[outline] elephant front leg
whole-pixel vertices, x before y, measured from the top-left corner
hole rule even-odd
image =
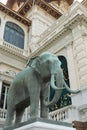
[[[9,106],[7,112],[6,122],[5,123],[5,127],[11,126],[13,121],[14,113],[14,108],[13,110],[9,104]]]
[[[32,92],[31,91],[30,98],[30,117],[33,118],[40,117],[39,110],[39,103],[40,95],[40,91],[38,90],[39,91],[35,90]]]
[[[44,88],[44,90],[42,90],[40,98],[41,100],[40,99],[41,109],[40,116],[43,118],[49,118],[49,108],[44,105],[44,101],[45,99],[49,101],[50,87],[46,86],[48,87]]]

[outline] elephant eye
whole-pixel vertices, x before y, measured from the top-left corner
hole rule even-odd
[[[50,60],[47,60],[47,64],[51,63],[50,62]]]

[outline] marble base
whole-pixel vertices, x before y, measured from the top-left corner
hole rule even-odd
[[[26,122],[21,123],[15,126],[10,127],[3,129],[6,130],[76,130],[76,129],[71,127],[73,126],[69,123],[61,122],[59,122],[47,119],[37,118],[33,119],[32,119]]]

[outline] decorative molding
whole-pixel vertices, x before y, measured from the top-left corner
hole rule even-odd
[[[86,7],[87,7],[87,0],[83,0],[81,3]]]
[[[82,35],[83,37],[87,37],[87,32],[84,32]]]
[[[5,47],[2,43],[2,45],[0,45],[0,53],[2,56],[6,56],[9,57],[9,62],[6,58],[6,60],[3,60],[3,57],[1,58],[0,63],[5,64],[14,68],[18,69],[19,70],[23,70],[21,69],[25,68],[26,62],[27,64],[28,56],[24,56],[24,55],[17,52],[16,49],[20,49],[16,47],[15,49],[15,47],[12,49],[13,46],[9,48],[6,46]],[[16,62],[14,66],[14,63],[10,62],[11,58],[13,60],[14,58],[15,62],[18,61],[19,62],[19,66],[17,62],[17,65]]]
[[[77,109],[81,112],[82,111],[87,111],[87,104],[82,104],[84,105],[82,105]]]
[[[16,12],[10,9],[4,5],[5,4],[0,3],[0,11],[4,12],[6,14],[15,19],[21,23],[27,26],[31,26],[31,21],[28,19],[22,16]]]
[[[38,6],[44,10],[49,14],[57,19],[62,15],[61,12],[60,12],[53,7],[43,0],[35,0],[35,3],[34,4],[38,5]],[[22,15],[22,16],[26,16],[25,15],[31,8],[33,6],[33,1],[31,0],[27,0],[23,5],[18,11],[18,13]]]
[[[13,79],[15,75],[12,75],[12,73],[8,73],[1,71],[0,72],[0,80],[2,81],[6,81],[10,83]]]
[[[16,72],[12,70],[7,70],[9,71],[5,71],[4,73],[13,77],[16,75]]]
[[[64,15],[59,18],[54,24],[53,22],[52,28],[49,27],[41,36],[40,40],[38,41],[39,45],[41,45],[38,49],[33,52],[30,56],[31,57],[42,51],[42,50],[48,46],[51,46],[51,43],[55,41],[56,39],[60,37],[65,33],[70,30],[71,32],[72,30],[72,29],[75,25],[76,27],[78,23],[78,25],[82,22],[80,21],[85,21],[87,24],[87,15],[86,15],[84,10],[85,8],[79,4],[74,8],[75,9],[71,11],[71,10]],[[81,10],[81,12],[78,12],[78,10]],[[72,10],[72,7],[71,8]]]
[[[2,46],[1,44],[0,46],[0,50],[4,51],[6,53],[7,52],[14,55],[23,59],[28,59],[26,58],[28,57],[23,55],[24,52],[25,51],[11,44],[4,41],[3,42]]]

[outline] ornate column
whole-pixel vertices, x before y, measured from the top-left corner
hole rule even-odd
[[[74,59],[76,63],[78,73],[79,79],[79,83],[81,87],[87,85],[87,53],[86,48],[82,35],[83,31],[82,33],[82,26],[80,22],[77,23],[79,24],[72,29],[73,41],[73,47]]]
[[[3,45],[3,39],[5,28],[6,19],[5,21],[5,15],[3,13],[3,17],[1,14],[1,19],[0,32],[0,45]]]
[[[66,47],[67,51],[67,59],[68,71],[69,75],[70,87],[73,89],[78,89],[78,79],[76,73],[75,64],[74,63],[73,50],[73,43],[72,43]]]
[[[0,80],[0,98],[1,100],[1,96],[2,86],[2,80]]]

